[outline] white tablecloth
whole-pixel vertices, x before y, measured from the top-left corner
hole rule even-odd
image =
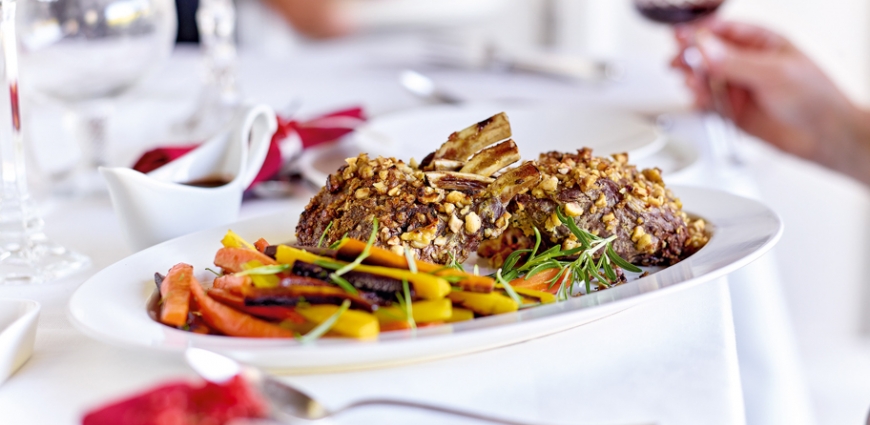
[[[333,407],[364,396],[401,396],[539,420],[610,422],[652,420],[662,424],[744,424],[744,411],[729,293],[724,279],[648,303],[573,330],[515,346],[452,359],[381,371],[289,377]],[[69,326],[64,305],[74,290],[91,273],[128,255],[107,199],[47,205],[47,232],[56,240],[92,256],[95,268],[84,274],[54,284],[37,287],[0,287],[0,297],[25,297],[44,304],[34,357],[0,389],[0,424],[74,424],[86,409],[169,378],[193,376],[177,355],[117,348],[87,338]],[[245,58],[241,70],[243,86],[250,97],[281,108],[295,100],[301,102],[303,113],[362,103],[372,115],[419,104],[395,83],[396,72],[414,61],[396,52],[396,46],[338,43],[301,51],[289,59]],[[478,99],[520,98],[591,101],[650,110],[682,104],[675,78],[665,76],[663,65],[630,70],[625,83],[604,86],[570,85],[533,76],[492,76],[440,70],[432,71],[452,89]],[[165,128],[195,95],[195,55],[183,50],[175,56],[166,71],[135,92],[139,97],[119,106],[110,129],[116,141],[110,153],[117,163],[129,164],[143,149],[167,139]],[[443,417],[386,409],[370,409],[341,418],[342,423],[445,423]],[[253,201],[242,206],[245,217],[296,205],[305,200]],[[33,126],[39,142],[65,136],[59,127]],[[31,113],[31,122],[51,116],[50,107]],[[59,160],[57,150],[41,157],[48,162]]]

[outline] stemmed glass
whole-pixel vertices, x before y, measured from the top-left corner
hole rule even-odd
[[[727,83],[722,80],[709,77],[704,70],[702,55],[696,46],[691,46],[683,52],[683,60],[692,70],[700,81],[706,81],[710,91],[714,114],[708,114],[705,119],[714,154],[717,159],[724,159],[729,165],[738,165],[742,163],[736,148],[736,142],[738,135],[738,131],[733,121],[734,116],[732,106],[728,94]],[[724,0],[634,0],[635,8],[645,17],[656,22],[674,25],[683,25],[699,20],[712,14],[721,6]]]
[[[22,14],[18,17],[22,67],[25,77],[25,86],[40,94],[61,102],[72,110],[77,119],[77,133],[82,156],[78,166],[54,177],[55,182],[66,186],[67,191],[76,194],[101,192],[103,184],[95,168],[106,164],[106,122],[112,111],[112,100],[126,92],[165,61],[173,48],[177,25],[174,2],[170,0],[55,0],[47,1],[27,0],[22,5]]]
[[[2,50],[2,80],[6,88],[0,91],[0,178],[2,182],[0,189],[0,283],[40,283],[62,277],[85,268],[90,264],[89,259],[48,240],[43,232],[43,225],[27,187],[19,105],[17,50],[15,24],[16,0],[0,0],[2,15],[0,22],[0,46]]]
[[[237,57],[235,43],[236,12],[233,0],[199,0],[196,16],[197,28],[204,57],[205,72],[204,85],[191,115],[176,125],[176,131],[191,139],[205,139],[231,117],[241,99],[241,93],[237,83],[236,62]]]

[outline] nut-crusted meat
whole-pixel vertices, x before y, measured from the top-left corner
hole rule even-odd
[[[541,154],[536,164],[542,175],[541,183],[530,190],[516,196],[507,209],[511,214],[510,229],[498,240],[487,241],[479,248],[479,255],[490,258],[494,265],[499,265],[510,251],[534,244],[534,227],[541,232],[543,243],[550,246],[560,244],[567,249],[577,246],[576,238],[558,219],[555,211],[558,207],[581,228],[601,237],[618,235],[612,246],[618,254],[631,263],[642,265],[662,265],[673,264],[697,250],[706,243],[705,223],[702,219],[692,220],[683,212],[681,202],[665,187],[659,169],[647,169],[640,171],[628,163],[628,157],[624,154],[613,155],[613,159],[593,157],[590,149],[584,148],[575,154],[554,152]]]
[[[515,194],[537,185],[541,175],[533,164],[527,163],[505,172],[495,180],[489,176],[519,159],[518,150],[513,141],[508,140],[479,152],[469,159],[475,151],[510,135],[507,117],[500,114],[452,135],[440,149],[429,156],[421,167],[410,165],[394,158],[370,158],[365,154],[346,160],[346,164],[328,177],[326,186],[311,200],[301,216],[296,230],[299,245],[315,246],[323,234],[325,243],[329,244],[345,236],[365,240],[369,238],[375,216],[380,224],[375,244],[402,255],[407,247],[417,259],[442,264],[454,259],[463,261],[476,250],[481,240],[498,237],[507,226],[510,215],[505,208]]]

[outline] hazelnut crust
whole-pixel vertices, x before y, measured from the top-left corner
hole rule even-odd
[[[371,234],[373,218],[378,217],[379,229],[375,244],[401,254],[406,246],[417,259],[444,265],[453,258],[461,262],[474,252],[484,237],[498,237],[507,226],[509,215],[497,194],[490,194],[485,187],[480,189],[471,184],[461,190],[433,187],[429,182],[425,172],[396,159],[379,157],[371,160],[365,153],[347,160],[347,164],[328,177],[326,186],[310,201],[301,216],[296,231],[299,245],[314,247],[331,221],[332,226],[324,236],[324,243],[328,245],[346,236],[366,241]]]
[[[556,208],[560,208],[582,228],[600,237],[618,236],[612,246],[621,257],[634,264],[643,265],[668,265],[676,263],[701,248],[709,240],[703,219],[690,219],[682,209],[682,204],[664,184],[659,170],[654,168],[640,171],[628,163],[627,154],[616,154],[611,158],[593,157],[591,149],[585,148],[573,153],[550,152],[541,154],[536,164],[542,176],[541,183],[530,190],[516,196],[508,207],[511,217],[508,231],[500,238],[481,243],[478,254],[489,259],[497,268],[513,250],[530,247],[534,244],[534,227],[541,232],[543,246],[572,246],[577,242],[566,226],[561,224],[555,214]]]

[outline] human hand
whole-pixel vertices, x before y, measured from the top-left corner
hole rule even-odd
[[[848,174],[870,184],[870,132],[868,114],[855,107],[815,63],[786,39],[768,30],[746,24],[710,20],[697,25],[680,27],[675,33],[681,51],[672,62],[672,66],[685,71],[687,84],[694,94],[697,106],[709,108],[712,103],[707,77],[724,80],[728,85],[728,93],[735,123],[746,132],[765,140],[783,150]],[[703,55],[703,72],[699,76],[683,60],[683,51],[694,44]]]
[[[346,35],[352,30],[350,23],[342,14],[335,0],[267,0],[294,28],[298,32],[308,37],[317,39],[330,38]]]

